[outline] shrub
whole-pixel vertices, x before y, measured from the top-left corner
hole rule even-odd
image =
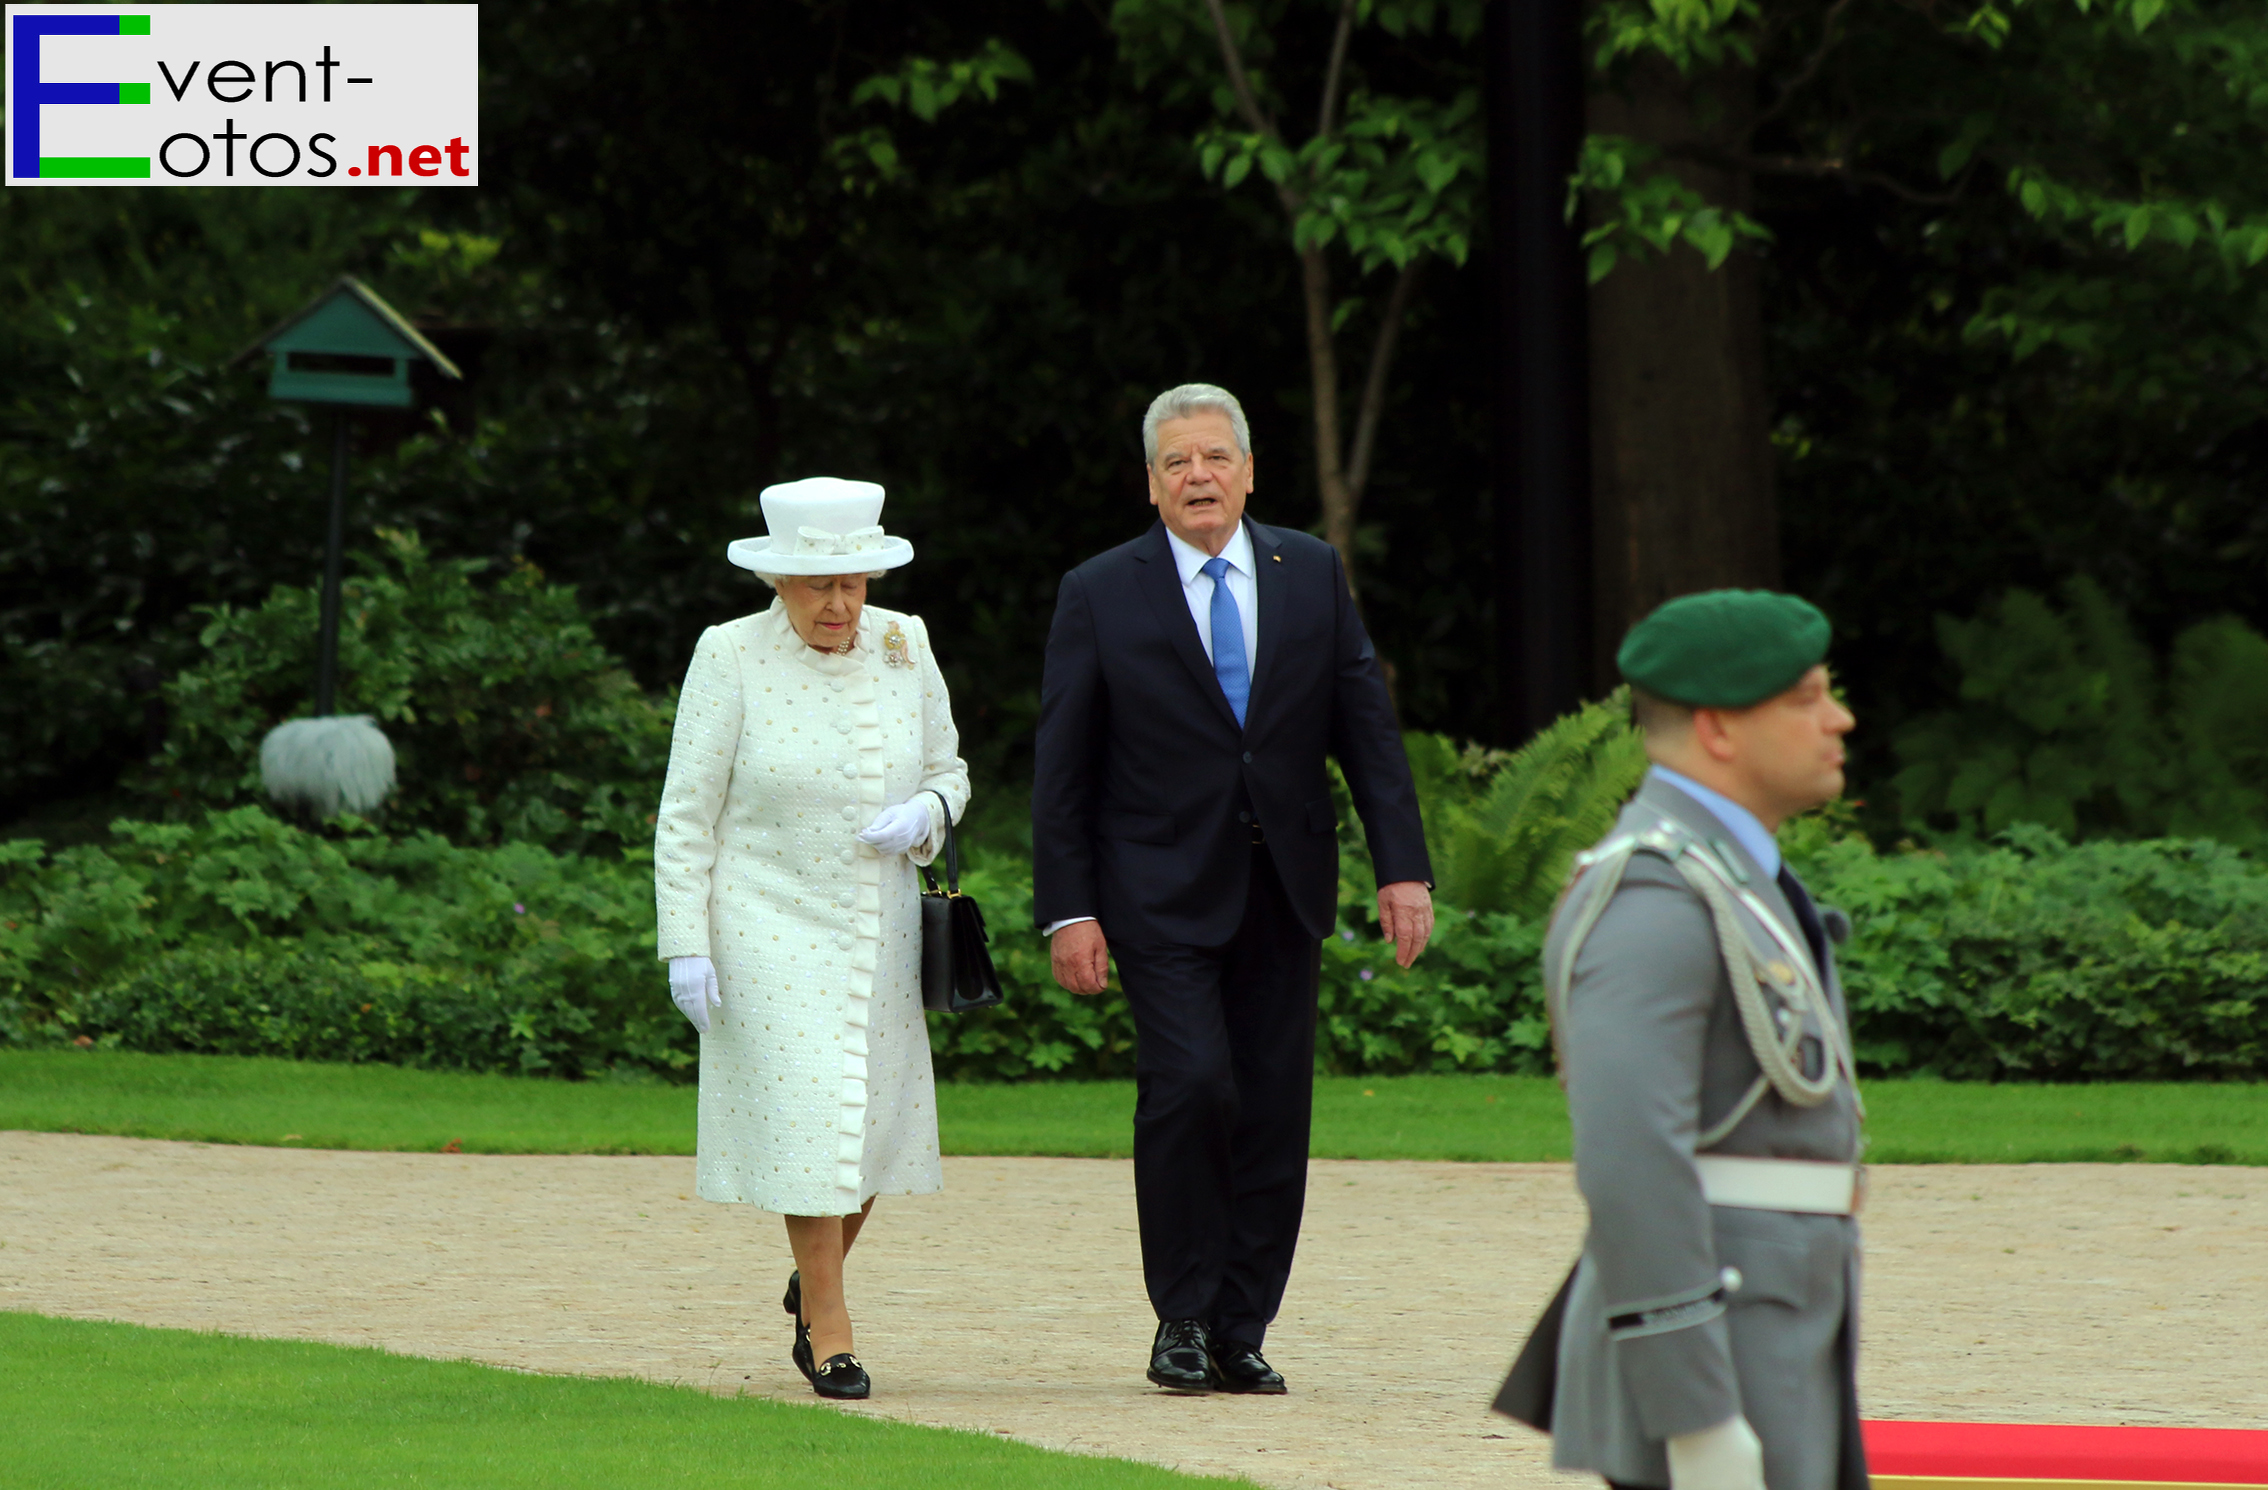
[[[1647,769],[1642,737],[1630,722],[1627,689],[1555,721],[1514,753],[1459,747],[1444,735],[1408,734],[1405,743],[1424,807],[1428,845],[1440,899],[1472,911],[1540,916],[1550,911],[1573,856],[1605,836]]]
[[[1790,856],[1820,897],[1851,912],[1857,932],[1840,954],[1862,1068],[1877,1074],[1933,1073],[1951,1078],[2028,1080],[2258,1078],[2268,1075],[2268,872],[2232,848],[2206,839],[2070,844],[2046,829],[2019,826],[1989,848],[1880,855],[1858,836],[1792,843]]]
[[[521,840],[568,850],[645,845],[667,758],[671,713],[647,698],[595,638],[570,587],[551,584],[524,562],[486,588],[473,583],[484,563],[431,560],[414,534],[388,532],[380,554],[342,588],[339,712],[374,714],[397,749],[399,787],[382,814],[394,832],[433,831],[463,844]],[[312,711],[320,594],[313,588],[279,587],[257,608],[210,607],[201,639],[207,654],[166,686],[171,722],[152,788],[174,815],[259,799],[258,746],[272,726]]]
[[[1938,618],[1939,643],[1961,673],[1959,707],[1920,718],[1899,732],[1894,743],[1902,766],[1894,782],[1905,814],[1916,823],[1950,823],[1967,832],[1998,832],[2018,823],[2038,823],[2066,836],[2211,837],[2250,848],[2268,847],[2268,638],[2230,617],[2204,621],[2180,633],[2165,659],[2153,655],[2101,589],[2083,577],[2070,583],[2061,609],[2031,591],[2013,589],[1970,622]]]
[[[80,1037],[118,1046],[591,1077],[691,1079],[698,1046],[654,960],[652,885],[645,855],[563,857],[526,843],[466,849],[427,833],[389,840],[364,826],[327,838],[247,807],[180,824],[115,823],[110,843],[47,854],[34,842],[0,844],[0,1042],[49,1043]],[[2268,870],[2236,850],[2204,839],[2070,844],[2041,828],[2016,828],[1991,845],[1882,854],[1823,815],[1783,832],[1790,859],[1824,901],[1851,911],[1858,930],[1841,952],[1863,1072],[1973,1079],[2258,1079],[2268,1076]],[[1322,950],[1317,1067],[1337,1073],[1548,1072],[1551,1058],[1540,990],[1541,918],[1441,905],[1435,941],[1414,969],[1400,970],[1376,931],[1367,866],[1350,857],[1341,887],[1340,926]],[[1122,993],[1078,999],[1053,985],[1046,942],[1030,929],[1028,860],[989,849],[972,855],[962,881],[985,908],[1008,1000],[1000,1008],[929,1023],[940,1077],[997,1080],[1131,1075],[1134,1028]]]
[[[466,849],[427,833],[389,840],[363,827],[332,841],[249,807],[186,824],[116,823],[109,843],[48,855],[33,840],[0,844],[0,1033],[18,1041],[87,1037],[142,1050],[183,1049],[593,1076],[620,1069],[666,1074],[690,1068],[696,1053],[693,1035],[668,1001],[655,961],[651,869],[627,855],[611,859],[555,855],[531,844]]]

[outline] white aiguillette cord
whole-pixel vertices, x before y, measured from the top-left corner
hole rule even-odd
[[[1555,967],[1547,970],[1546,996],[1556,1055],[1564,1072],[1561,1032],[1565,1017],[1565,1000],[1579,952],[1618,888],[1631,854],[1642,847],[1669,859],[1708,906],[1743,1028],[1762,1073],[1730,1113],[1696,1138],[1696,1148],[1705,1149],[1727,1136],[1749,1113],[1767,1090],[1775,1090],[1794,1107],[1811,1108],[1826,1103],[1840,1080],[1849,1080],[1862,1119],[1852,1060],[1809,955],[1759,898],[1737,886],[1724,866],[1696,840],[1666,819],[1656,830],[1621,837],[1578,859],[1565,897],[1591,868],[1604,867],[1609,875],[1583,907]],[[1802,1019],[1791,1020],[1785,1033],[1778,1029],[1758,976],[1758,960],[1738,914],[1746,908],[1788,954],[1795,981],[1790,1005],[1815,1012],[1832,1058],[1819,1079],[1806,1078],[1801,1069]]]

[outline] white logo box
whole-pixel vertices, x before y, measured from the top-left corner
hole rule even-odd
[[[8,186],[194,185],[467,186],[479,184],[477,4],[175,5],[19,4],[5,6],[5,149]],[[23,63],[36,48],[36,79],[22,87]]]

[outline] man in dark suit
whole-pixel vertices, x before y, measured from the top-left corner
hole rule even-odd
[[[1172,1390],[1282,1393],[1285,1384],[1259,1352],[1290,1272],[1304,1202],[1321,940],[1335,929],[1339,858],[1325,753],[1337,758],[1372,848],[1381,927],[1407,968],[1431,933],[1430,870],[1415,791],[1383,680],[1336,550],[1313,536],[1244,519],[1254,469],[1247,423],[1233,396],[1195,383],[1160,394],[1143,421],[1149,491],[1159,519],[1143,536],[1089,560],[1064,577],[1047,646],[1033,794],[1035,919],[1051,936],[1054,977],[1073,994],[1100,993],[1114,952],[1138,1032],[1134,1158],[1145,1282],[1159,1320],[1148,1379]]]

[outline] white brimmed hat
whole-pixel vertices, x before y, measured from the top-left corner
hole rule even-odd
[[[731,563],[765,576],[814,576],[870,572],[900,567],[915,556],[910,542],[887,535],[879,524],[885,492],[879,484],[828,477],[814,477],[764,488],[759,496],[768,531],[767,536],[732,541],[726,554]]]

